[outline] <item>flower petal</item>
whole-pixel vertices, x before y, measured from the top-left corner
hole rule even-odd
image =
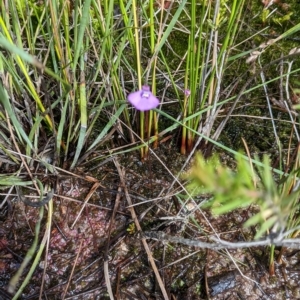
[[[143,85],[142,90],[135,92],[129,94],[127,98],[130,103],[138,110],[143,111],[147,111],[152,109],[158,106],[159,104],[159,100],[151,93],[150,88],[149,86],[144,86]]]
[[[135,107],[136,107],[136,104],[137,106],[141,98],[141,91],[135,91],[137,92],[130,93],[127,98],[130,103]]]
[[[155,96],[151,94],[149,97],[150,98],[146,98],[142,97],[138,104],[138,106],[136,108],[141,111],[147,111],[157,107],[159,105],[159,101]]]

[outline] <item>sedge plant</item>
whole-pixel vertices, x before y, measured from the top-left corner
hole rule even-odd
[[[228,1],[204,2],[200,4],[195,0],[191,0],[190,30],[186,62],[185,85],[185,90],[184,99],[181,104],[181,108],[185,117],[198,113],[196,117],[192,118],[188,121],[187,126],[200,131],[207,136],[209,136],[218,113],[218,102],[220,102],[220,89],[226,69],[230,53],[238,32],[238,26],[244,6],[244,1],[232,1],[229,6]],[[181,154],[189,153],[192,149],[195,143],[195,133],[183,127],[182,131]],[[226,35],[222,40],[221,46],[219,46],[221,33]],[[205,107],[211,107],[205,113],[201,112]],[[223,33],[221,29],[226,28]]]
[[[126,94],[121,87],[116,70],[120,61],[118,59],[110,72],[106,72],[106,65],[110,67],[114,48],[121,54],[126,39],[120,39],[118,33],[113,32],[113,22],[108,18],[113,17],[113,4],[103,7],[94,1],[77,2],[73,9],[67,1],[59,2],[52,1],[47,5],[21,1],[9,1],[0,3],[0,74],[1,78],[0,91],[0,113],[1,123],[0,144],[1,158],[13,172],[8,174],[3,188],[12,189],[16,186],[29,186],[42,195],[43,185],[39,187],[36,182],[40,182],[30,171],[30,167],[39,161],[52,175],[57,165],[72,169],[76,166],[84,150],[92,151],[99,147],[107,134],[114,131],[114,125],[126,107]],[[27,264],[34,259],[31,270],[16,295],[20,294],[29,281],[41,255],[52,225],[51,220],[52,208],[48,210],[48,221],[43,240],[39,240],[43,207],[39,210],[40,216],[37,221],[34,241],[17,276],[12,279],[11,290],[15,291],[18,286],[20,276]],[[42,158],[43,147],[49,147],[54,159],[52,166]],[[99,116],[110,121],[104,126],[96,127]],[[103,77],[99,88],[92,80],[93,76],[98,79]],[[95,134],[95,127],[99,137],[92,143],[91,135]],[[99,34],[97,24],[107,24]],[[14,170],[22,170],[22,179]],[[99,64],[91,63],[98,58],[100,52]],[[39,244],[40,249],[34,260],[35,252]],[[102,16],[107,17],[107,22],[103,22]],[[107,82],[112,82],[112,85],[107,86]],[[91,97],[95,91],[97,96]],[[99,52],[99,45],[103,45]]]

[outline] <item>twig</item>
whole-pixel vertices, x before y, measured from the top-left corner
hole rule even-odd
[[[178,243],[186,245],[195,247],[212,249],[216,250],[223,249],[233,249],[253,247],[274,245],[277,246],[284,246],[289,247],[295,249],[300,249],[300,239],[283,239],[283,235],[281,234],[273,238],[269,236],[262,240],[247,242],[229,242],[218,238],[212,237],[210,238],[216,243],[203,242],[201,241],[188,239],[174,236],[168,235],[161,231],[148,231],[143,233],[143,238],[152,239],[160,241],[164,241]]]

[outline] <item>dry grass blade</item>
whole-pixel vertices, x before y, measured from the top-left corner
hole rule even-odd
[[[76,218],[70,228],[72,229],[74,227],[80,216],[87,203],[93,194],[101,184],[96,182],[91,189],[91,190],[86,197],[82,206]]]
[[[110,280],[108,264],[108,260],[107,259],[104,263],[104,273],[105,281],[107,288],[108,293],[111,300],[115,299],[114,298],[112,290],[112,288]]]
[[[113,226],[115,222],[115,217],[119,206],[121,195],[121,189],[119,186],[118,191],[118,195],[117,193],[115,203],[110,222],[108,230],[106,246],[105,252],[104,271],[105,283],[106,283],[108,294],[109,292],[110,299],[114,299],[111,284],[109,273],[108,262],[108,252],[110,241],[111,231]]]
[[[120,164],[119,164],[117,159],[115,159],[115,165],[118,171],[120,178],[121,184],[124,190],[125,196],[127,200],[129,208],[132,218],[138,231],[141,231],[142,229],[138,220],[138,218],[135,212],[134,207],[132,207],[132,202],[127,189],[125,181],[125,172],[124,168],[122,171]],[[160,287],[162,293],[165,300],[169,299],[168,295],[165,288],[164,284],[159,273],[155,263],[150,249],[144,236],[141,240],[148,256],[149,261],[155,274],[156,278],[157,281]]]
[[[74,262],[73,268],[72,268],[70,276],[64,292],[62,298],[64,300],[68,289],[72,278],[74,273],[75,268],[80,254],[81,252],[82,246],[84,239],[82,239],[80,244],[76,258]]]
[[[43,240],[42,240],[41,244],[45,244],[46,241],[45,258],[45,262],[44,269],[43,273],[41,286],[40,291],[39,300],[42,299],[46,275],[47,265],[47,258],[49,253],[49,249],[51,233],[52,218],[53,208],[53,198],[48,204],[48,212],[46,229]]]

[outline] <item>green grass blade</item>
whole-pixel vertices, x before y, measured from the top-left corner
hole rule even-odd
[[[0,101],[7,112],[8,115],[12,122],[18,136],[19,141],[21,142],[25,141],[28,146],[30,146],[31,149],[33,149],[33,146],[27,135],[24,130],[22,125],[21,125],[17,119],[15,114],[8,99],[7,94],[3,87],[1,83],[0,84]]]
[[[77,64],[78,58],[79,60],[80,51],[82,51],[83,40],[86,28],[87,25],[90,17],[90,10],[91,0],[85,0],[84,3],[83,11],[82,12],[82,16],[80,21],[80,25],[78,35],[78,37],[76,37],[76,44],[73,46],[75,47],[73,65],[73,70],[75,73],[75,71]]]
[[[86,89],[84,67],[85,62],[84,61],[84,55],[83,53],[80,59],[80,84],[79,88],[80,92],[79,104],[80,108],[80,124],[81,122],[79,136],[75,154],[71,167],[72,170],[75,166],[77,162],[82,149],[84,145],[85,138],[87,127],[87,108]]]
[[[124,105],[121,105],[115,113],[111,116],[109,121],[101,132],[97,138],[88,149],[87,151],[88,151],[95,147],[105,136],[109,130],[114,124],[127,105],[123,104]]]

